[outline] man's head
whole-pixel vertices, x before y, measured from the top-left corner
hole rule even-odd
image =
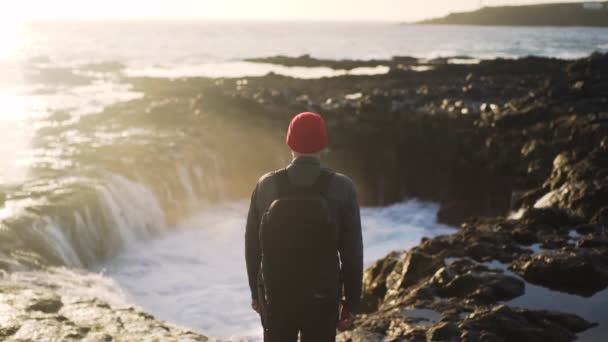
[[[304,112],[295,116],[290,123],[287,134],[286,141],[287,144],[290,148],[294,157],[301,155],[317,155],[328,146],[328,138],[325,123],[322,117],[317,114],[309,112]]]

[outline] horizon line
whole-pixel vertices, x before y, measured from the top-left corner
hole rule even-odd
[[[84,21],[99,22],[150,21],[175,21],[226,22],[276,22],[280,23],[289,22],[306,22],[329,23],[384,23],[407,24],[417,24],[427,20],[442,18],[455,13],[474,12],[485,8],[500,7],[522,7],[542,5],[561,4],[579,4],[587,2],[604,3],[608,3],[608,0],[591,0],[587,1],[565,0],[556,0],[550,3],[546,2],[519,4],[507,4],[482,5],[470,10],[449,12],[443,15],[425,16],[414,19],[381,19],[375,18],[371,19],[361,18],[311,18],[303,17],[299,18],[295,17],[277,18],[217,18],[198,16],[120,16],[116,17],[110,16],[104,16],[100,17],[87,15],[79,17],[74,16],[58,17],[46,17],[42,16],[34,17],[26,17],[16,18],[15,23],[44,22],[80,22]]]
[[[185,21],[218,22],[278,22],[282,23],[287,22],[311,22],[334,23],[393,23],[397,24],[406,23],[415,23],[423,19],[410,20],[404,19],[346,19],[334,18],[330,19],[322,18],[236,18],[217,18],[195,17],[180,17],[178,16],[172,17],[99,17],[59,17],[49,18],[45,17],[29,18],[19,18],[18,23],[39,22],[77,22],[88,21],[92,22],[109,21],[119,22],[122,21]]]

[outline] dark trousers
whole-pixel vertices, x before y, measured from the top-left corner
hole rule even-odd
[[[337,305],[310,305],[310,303],[297,310],[291,308],[282,310],[280,309],[269,310],[264,323],[264,342],[297,342],[299,333],[301,336],[301,342],[336,342]]]

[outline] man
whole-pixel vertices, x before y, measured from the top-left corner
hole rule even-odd
[[[327,146],[328,140],[324,120],[320,115],[308,112],[295,115],[289,126],[286,141],[292,151],[293,161],[287,168],[264,175],[258,182],[252,196],[246,227],[246,259],[253,309],[261,314],[264,327],[264,341],[269,342],[296,342],[299,333],[303,342],[328,342],[336,340],[336,329],[345,330],[351,327],[360,306],[363,269],[363,248],[359,208],[353,182],[347,177],[321,167],[319,155]]]

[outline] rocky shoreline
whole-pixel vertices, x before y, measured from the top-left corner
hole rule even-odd
[[[190,330],[157,319],[151,315],[117,300],[116,295],[111,293],[117,289],[104,287],[103,279],[98,276],[60,268],[51,268],[44,271],[20,272],[0,278],[0,340],[17,342],[26,341],[48,342],[55,341],[89,341],[94,342],[129,341],[220,342],[208,338]],[[104,298],[106,290],[109,296]]]
[[[322,66],[346,69],[383,65],[391,68],[387,74],[367,76],[352,75],[306,80],[274,75],[231,79],[181,78],[175,79],[123,78],[145,97],[107,108],[103,113],[81,120],[81,127],[142,127],[160,132],[167,128],[180,132],[180,139],[162,148],[147,142],[143,160],[152,153],[167,155],[180,148],[181,139],[195,161],[198,139],[204,139],[206,148],[222,155],[222,198],[246,198],[259,175],[286,162],[288,155],[283,143],[285,127],[294,113],[306,110],[322,112],[329,126],[332,147],[323,157],[332,168],[352,175],[364,205],[386,205],[412,197],[441,203],[440,221],[461,227],[451,235],[427,239],[408,251],[394,251],[365,271],[365,314],[360,317],[355,330],[341,334],[338,341],[419,341],[430,340],[465,341],[573,341],[579,333],[582,341],[598,341],[608,333],[607,295],[608,277],[608,111],[608,55],[597,54],[575,61],[531,57],[514,60],[498,59],[463,65],[444,59],[431,62],[402,57],[387,61],[319,61],[309,57],[297,58],[281,57],[256,60],[295,66]],[[34,339],[37,330],[54,339],[127,340],[208,340],[200,335],[159,321],[142,312],[108,303],[89,293],[84,300],[64,288],[42,283],[40,279],[16,279],[9,272],[0,279],[0,321],[0,337],[10,340]],[[559,301],[564,295],[577,306],[591,306],[591,312],[547,305],[527,306],[537,292]],[[150,179],[157,179],[158,170],[150,168]],[[128,175],[129,167],[115,167]]]
[[[267,135],[280,144],[284,128],[293,113],[305,110],[319,111],[326,117],[332,138],[330,151],[324,157],[332,167],[352,175],[365,205],[385,205],[409,197],[441,202],[440,221],[462,226],[455,234],[424,241],[406,253],[394,252],[367,270],[365,278],[366,315],[362,316],[355,331],[340,335],[340,341],[480,340],[573,341],[578,333],[593,327],[602,336],[605,322],[590,321],[572,314],[512,307],[507,304],[535,285],[587,298],[607,287],[608,266],[605,228],[608,203],[607,161],[608,151],[608,81],[608,55],[597,54],[576,62],[532,57],[515,60],[492,60],[469,65],[436,62],[429,70],[415,71],[392,61],[372,62],[391,67],[387,75],[341,77],[303,80],[274,75],[255,78],[209,80],[189,79],[160,82],[153,79],[132,80],[139,89],[169,89],[178,101],[194,97],[185,112],[236,118],[253,127],[265,126]],[[269,60],[288,65],[329,65],[325,62],[305,58]],[[259,172],[253,168],[243,176],[253,181]],[[259,146],[249,146],[251,154],[260,155]]]
[[[523,295],[530,284],[589,298],[606,289],[608,282],[608,252],[606,240],[606,211],[608,207],[608,83],[605,78],[608,71],[608,55],[594,55],[587,59],[562,64],[554,60],[489,61],[463,68],[447,65],[443,67],[462,77],[460,85],[444,72],[443,84],[433,87],[431,77],[414,89],[373,90],[353,106],[356,112],[370,121],[372,115],[392,116],[390,126],[397,125],[399,134],[384,126],[383,133],[394,139],[418,137],[410,143],[428,155],[431,161],[418,170],[431,175],[431,179],[417,178],[424,184],[436,183],[462,192],[435,193],[428,185],[421,186],[422,197],[444,202],[440,219],[455,224],[471,214],[486,216],[502,212],[502,217],[467,219],[456,234],[422,241],[420,245],[404,253],[392,253],[366,271],[365,282],[366,315],[362,317],[356,330],[341,337],[342,341],[460,340],[467,341],[567,341],[575,339],[577,333],[600,324],[585,340],[599,340],[605,335],[608,316],[605,312],[597,317],[603,321],[591,323],[574,315],[510,307],[503,304]],[[399,150],[393,155],[419,167],[419,155]],[[407,197],[407,181],[394,176],[384,182],[393,189],[404,185]],[[395,124],[404,109],[420,115],[409,114],[413,124]],[[456,173],[448,184],[442,184],[438,170]],[[370,161],[367,155],[364,162],[385,167],[387,159]],[[427,310],[437,317],[417,316],[416,312]],[[411,166],[398,167],[407,179]],[[501,69],[518,79],[511,83]],[[379,134],[364,142],[385,140]],[[384,153],[389,143],[375,149]],[[433,128],[419,133],[425,124]],[[491,202],[485,207],[476,200]],[[388,74],[387,81],[400,76]],[[441,68],[426,74],[439,73]],[[377,173],[369,179],[379,179]]]
[[[305,81],[275,76],[254,79],[224,80],[218,84],[221,96],[237,99],[254,114],[259,111],[279,122],[287,120],[286,114],[305,109],[319,111],[325,115],[331,129],[332,149],[325,158],[336,168],[352,173],[366,204],[384,205],[409,196],[442,202],[440,220],[462,226],[455,234],[422,241],[420,245],[404,253],[392,253],[367,270],[365,278],[366,315],[362,316],[355,331],[340,335],[340,341],[393,341],[430,340],[495,341],[509,340],[534,341],[571,341],[582,331],[594,328],[583,340],[599,340],[605,333],[605,321],[591,322],[573,314],[539,309],[534,310],[509,306],[509,301],[524,295],[527,287],[538,286],[588,299],[608,286],[608,247],[605,230],[608,201],[608,112],[607,55],[598,54],[574,62],[537,58],[483,61],[477,65],[440,64],[431,70],[420,72],[405,70],[385,61],[392,69],[387,75],[337,78]],[[605,309],[597,318],[606,319]]]

